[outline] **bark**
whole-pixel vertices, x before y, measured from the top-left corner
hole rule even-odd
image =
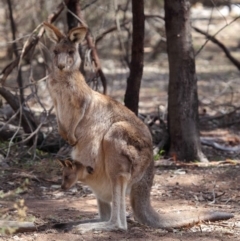
[[[15,41],[16,39],[16,29],[15,20],[14,22],[12,7],[11,0],[7,0],[8,7],[9,11],[10,25],[11,25],[12,39],[14,42],[12,44],[14,54],[17,59],[19,56],[17,44]],[[19,89],[20,97],[21,104],[22,103],[24,103],[24,92],[22,76],[21,65],[18,70],[17,81]]]
[[[167,43],[167,50],[169,61],[169,69],[170,75],[168,95],[168,125],[170,137],[170,155],[179,160],[188,162],[193,161],[207,161],[201,150],[201,145],[199,136],[198,119],[198,105],[197,82],[195,67],[195,62],[194,53],[192,45],[190,19],[190,4],[188,0],[175,0],[171,1],[165,0],[165,16]]]
[[[143,71],[144,49],[144,19],[145,21],[144,12],[144,0],[132,0],[132,11],[133,17],[132,21],[133,27],[132,52],[130,67],[130,74],[127,80],[127,85],[124,102],[125,102],[125,105],[137,115],[138,114],[139,94],[142,76]]]
[[[69,0],[69,1],[67,5],[68,9],[76,15],[79,16],[80,12],[80,9],[79,0]],[[68,28],[69,30],[73,28],[78,26],[79,21],[69,12],[67,12],[67,18]]]

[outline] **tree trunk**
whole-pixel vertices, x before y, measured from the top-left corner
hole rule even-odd
[[[173,0],[171,1],[165,0],[165,18],[167,42],[167,50],[168,54],[170,78],[169,82],[168,99],[168,125],[170,137],[170,155],[179,160],[188,162],[197,160],[200,161],[207,161],[201,150],[201,145],[199,136],[198,119],[198,105],[197,80],[195,70],[195,64],[194,51],[192,46],[190,17],[190,4],[188,0]]]
[[[69,0],[68,4],[67,5],[68,9],[76,15],[79,16],[80,10],[79,0]],[[67,12],[67,16],[68,30],[73,29],[71,28],[77,27],[79,22],[78,22],[77,18],[73,16],[70,12]]]
[[[144,19],[145,21],[144,14],[144,0],[132,0],[132,11],[133,17],[132,21],[133,27],[132,52],[130,67],[130,74],[127,80],[127,85],[124,102],[125,102],[125,105],[137,115],[138,114],[138,110],[139,94],[142,76],[143,70],[144,45]]]

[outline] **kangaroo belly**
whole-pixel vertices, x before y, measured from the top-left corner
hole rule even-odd
[[[87,184],[93,192],[97,198],[98,199],[103,200],[101,201],[109,203],[112,202],[112,186],[110,180],[106,179],[107,180],[101,180],[101,183],[100,181],[92,182],[86,182],[86,186]],[[129,185],[126,191],[126,195],[128,195],[130,194],[131,186]]]
[[[112,202],[112,190],[111,185],[109,181],[105,181],[101,183],[91,183],[89,186],[97,198],[103,201],[108,203]]]

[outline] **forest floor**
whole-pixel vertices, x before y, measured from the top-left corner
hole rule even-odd
[[[97,231],[81,234],[75,234],[70,231],[59,230],[51,228],[54,223],[67,222],[91,219],[97,217],[97,204],[94,196],[88,188],[80,183],[68,191],[64,192],[60,189],[61,179],[61,171],[56,161],[46,158],[34,162],[30,160],[18,161],[13,160],[9,166],[1,166],[0,175],[0,210],[0,216],[9,220],[21,220],[34,222],[38,229],[37,231],[10,235],[3,235],[3,230],[0,230],[0,241],[21,241],[100,240],[124,240],[181,241],[209,241],[240,240],[240,169],[239,152],[240,134],[239,115],[235,115],[234,125],[228,123],[227,115],[220,119],[215,117],[233,111],[240,106],[240,96],[239,89],[240,85],[239,72],[229,61],[218,47],[209,42],[201,53],[196,57],[196,66],[198,77],[198,88],[200,105],[199,109],[200,117],[210,117],[201,130],[201,137],[209,138],[216,143],[226,147],[238,147],[236,154],[217,150],[211,147],[203,146],[205,153],[211,162],[207,165],[194,164],[190,165],[184,165],[164,160],[158,160],[154,182],[151,194],[152,204],[156,211],[166,213],[187,210],[214,210],[225,211],[235,214],[233,219],[213,223],[205,222],[185,229],[168,231],[160,229],[154,229],[141,225],[134,221],[131,209],[127,199],[128,231],[101,232]],[[168,78],[167,55],[164,48],[154,63],[147,60],[150,54],[146,53],[146,60],[140,96],[140,113],[160,113],[162,119],[166,119]],[[102,62],[103,69],[109,81],[109,94],[122,102],[123,98],[128,70],[117,67],[112,59],[107,57]],[[231,51],[239,60],[239,37],[240,25],[236,21],[217,36]],[[214,33],[231,20],[219,16],[209,24],[210,33]],[[193,32],[194,48],[199,49],[206,40],[203,36]],[[193,25],[207,29],[209,18],[193,20]],[[104,48],[108,50],[106,41]],[[197,16],[198,8],[194,9]],[[15,81],[14,74],[11,78]],[[24,203],[19,202],[24,199]]]
[[[156,173],[151,194],[153,207],[160,213],[173,212],[187,210],[194,212],[201,210],[213,210],[226,211],[236,215],[232,219],[225,221],[221,221],[212,223],[206,222],[185,229],[168,231],[160,229],[155,229],[144,226],[134,221],[131,209],[128,202],[127,206],[128,224],[128,231],[120,231],[102,232],[98,231],[88,232],[84,234],[75,234],[71,231],[58,230],[50,227],[55,223],[85,220],[96,218],[97,214],[97,205],[95,197],[87,187],[80,184],[65,192],[60,189],[61,177],[61,169],[56,161],[49,161],[49,159],[44,159],[39,162],[30,162],[20,166],[2,169],[0,177],[1,188],[5,193],[13,191],[8,197],[0,201],[1,216],[11,220],[16,220],[22,210],[27,206],[26,216],[22,217],[26,221],[33,221],[38,228],[38,231],[23,233],[19,233],[8,236],[0,235],[0,241],[13,241],[17,240],[22,241],[42,241],[69,240],[73,241],[82,240],[147,240],[178,241],[183,240],[191,241],[195,240],[202,241],[239,240],[240,234],[240,190],[239,186],[240,178],[240,165],[235,162],[226,161],[204,166],[198,166],[194,164],[187,166],[163,161],[160,167],[156,167]],[[17,202],[21,199],[26,201],[22,206]],[[17,204],[18,208],[13,207]]]

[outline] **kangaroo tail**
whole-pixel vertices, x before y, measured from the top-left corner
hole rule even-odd
[[[154,172],[154,163],[152,162],[146,171],[146,172],[141,180],[133,185],[131,191],[130,197],[134,215],[135,219],[142,224],[156,228],[162,228],[167,229],[184,227],[188,226],[192,226],[202,221],[213,221],[224,220],[232,218],[234,214],[223,212],[201,211],[198,212],[184,211],[173,212],[165,214],[159,214],[152,208],[150,200],[150,192],[153,180]]]

